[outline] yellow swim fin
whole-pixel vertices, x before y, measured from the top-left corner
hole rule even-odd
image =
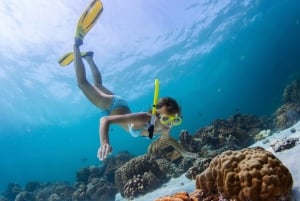
[[[64,67],[68,65],[74,61],[74,53],[72,52],[69,52],[65,54],[58,60],[58,62],[62,67]],[[81,52],[81,57],[83,57],[88,56],[93,57],[93,52],[89,51],[91,52]]]
[[[77,24],[75,35],[75,37],[80,37],[82,40],[84,37],[90,30],[95,24],[98,18],[102,12],[103,10],[103,5],[101,1],[99,0],[93,0],[90,4],[85,10],[82,14]]]
[[[61,57],[58,61],[59,64],[63,67],[69,65],[72,61],[73,63],[74,57],[74,56],[73,52],[68,52],[70,53],[67,53]]]

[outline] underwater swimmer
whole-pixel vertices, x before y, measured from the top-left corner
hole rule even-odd
[[[144,112],[132,113],[126,100],[121,97],[116,95],[104,86],[102,82],[102,76],[93,59],[93,53],[89,52],[85,54],[80,53],[80,47],[83,43],[82,39],[76,36],[74,47],[74,63],[78,86],[87,98],[98,108],[106,112],[107,116],[101,117],[99,127],[100,147],[98,150],[97,156],[100,160],[104,160],[112,152],[112,148],[109,141],[109,128],[111,124],[116,124],[120,126],[134,137],[141,136],[149,136],[148,132],[148,128],[150,124],[152,115],[150,112]],[[176,100],[170,97],[166,97],[160,99],[157,105],[156,115],[157,117],[155,121],[154,130],[155,135],[159,134],[168,141],[170,145],[171,145],[185,157],[197,158],[197,154],[188,152],[181,146],[179,145],[177,141],[170,136],[170,131],[172,127],[181,124],[181,113],[180,108]],[[93,76],[94,84],[92,84],[87,80],[85,68],[82,58],[86,60],[90,67]]]

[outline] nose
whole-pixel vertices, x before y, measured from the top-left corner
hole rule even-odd
[[[173,122],[172,121],[170,122],[165,126],[168,126],[170,129],[173,125]]]

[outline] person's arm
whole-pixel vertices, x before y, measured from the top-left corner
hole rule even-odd
[[[171,137],[169,133],[164,133],[163,132],[162,137],[167,140],[170,145],[175,149],[182,154],[183,157],[187,157],[196,159],[198,158],[198,154],[186,151],[175,139]]]
[[[100,119],[99,132],[100,143],[101,145],[98,151],[98,158],[101,160],[105,159],[112,150],[112,147],[110,146],[109,139],[109,128],[111,124],[118,124],[122,126],[127,132],[128,130],[128,124],[130,123],[139,124],[143,124],[148,121],[150,120],[151,116],[149,113],[142,112],[140,113],[135,113],[120,115],[105,116]]]

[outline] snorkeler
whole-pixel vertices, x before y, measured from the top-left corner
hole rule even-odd
[[[99,133],[101,147],[98,150],[97,156],[100,160],[104,160],[112,150],[112,148],[109,142],[109,126],[112,124],[117,124],[125,130],[135,137],[142,136],[149,136],[148,129],[150,125],[152,114],[149,112],[132,113],[126,100],[121,97],[116,95],[104,86],[103,86],[101,74],[93,59],[93,53],[89,52],[85,54],[81,54],[79,47],[83,43],[81,38],[75,38],[74,51],[74,63],[78,86],[87,98],[96,106],[100,109],[106,112],[107,116],[100,118]],[[175,99],[168,97],[159,99],[156,109],[156,113],[157,117],[155,122],[154,130],[154,134],[161,134],[169,143],[171,145],[185,157],[197,158],[197,154],[187,152],[183,147],[179,145],[177,141],[170,136],[171,127],[180,125],[182,120],[180,108]],[[85,67],[82,58],[84,58],[90,66],[94,82],[93,86],[87,79],[86,76]]]
[[[132,113],[126,100],[121,97],[116,95],[104,86],[103,86],[101,74],[93,59],[93,52],[82,53],[79,48],[83,43],[83,39],[85,35],[91,28],[102,11],[102,3],[98,0],[94,0],[88,8],[83,14],[78,23],[75,36],[74,53],[68,53],[62,57],[59,62],[62,66],[68,65],[70,63],[74,60],[75,69],[78,86],[84,94],[94,105],[107,114],[107,115],[101,118],[99,127],[100,147],[97,152],[97,156],[100,160],[104,160],[113,151],[109,141],[109,128],[111,124],[116,124],[120,126],[134,137],[143,136],[147,136],[151,138],[153,134],[159,134],[168,141],[170,145],[171,145],[185,157],[197,158],[197,154],[188,152],[174,139],[170,136],[170,131],[173,126],[180,125],[182,120],[180,108],[175,99],[169,97],[161,98],[158,102],[155,108],[156,112],[155,113],[156,118],[149,112]],[[90,67],[94,83],[92,84],[87,80],[85,68],[82,58],[86,60]],[[151,125],[154,131],[149,133]],[[154,118],[155,122],[151,122]]]

